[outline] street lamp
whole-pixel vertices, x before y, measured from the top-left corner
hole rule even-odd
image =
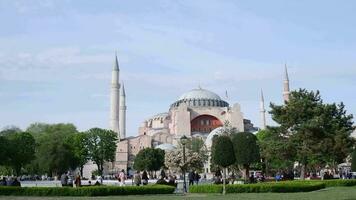
[[[186,173],[185,169],[186,165],[185,167],[186,162],[185,153],[185,146],[187,143],[188,139],[184,134],[180,139],[180,141],[183,147],[183,170],[182,168],[183,174],[183,192],[185,193],[187,192],[186,183]]]

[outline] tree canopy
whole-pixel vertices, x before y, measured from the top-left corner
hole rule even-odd
[[[94,161],[98,168],[98,171],[100,175],[102,175],[104,167],[104,163],[106,162],[110,162],[114,161],[115,157],[116,149],[117,135],[114,131],[97,128],[94,128],[90,129],[86,132],[87,136],[87,140],[88,156],[90,160]]]
[[[301,165],[301,178],[304,178],[305,170],[308,164],[314,163],[323,164],[329,164],[333,166],[343,161],[351,151],[353,142],[350,136],[353,129],[352,124],[353,124],[352,120],[353,116],[347,114],[343,103],[337,104],[325,104],[322,100],[319,92],[308,91],[304,89],[299,89],[301,90],[291,92],[290,100],[283,105],[279,105],[271,104],[271,109],[272,119],[278,123],[279,125],[280,134],[288,138],[288,142],[291,142],[295,149],[296,153],[296,159]]]
[[[140,150],[138,154],[136,156],[134,162],[133,168],[137,170],[144,171],[142,170],[152,171],[156,171],[160,169],[164,166],[164,162],[165,154],[164,150],[151,148],[146,148],[141,150]]]
[[[250,165],[254,163],[259,162],[260,158],[260,154],[259,149],[257,142],[257,137],[253,134],[249,132],[239,132],[231,135],[234,153],[236,160],[236,164],[243,166],[245,170],[245,179],[246,181],[249,176],[249,169]]]

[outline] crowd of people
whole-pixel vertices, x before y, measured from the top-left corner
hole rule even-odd
[[[18,177],[14,177],[10,176],[11,177],[2,177],[0,181],[0,186],[14,186],[21,187],[21,184]]]

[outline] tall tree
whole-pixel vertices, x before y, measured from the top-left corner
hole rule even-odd
[[[214,136],[213,141],[211,149],[211,159],[213,163],[223,168],[224,177],[223,178],[223,194],[227,193],[226,192],[225,184],[226,182],[226,168],[235,163],[235,159],[234,150],[233,144],[229,136],[225,135],[220,135],[222,136]]]
[[[97,164],[99,174],[102,175],[104,168],[103,169],[105,161],[106,162],[110,162],[114,161],[115,157],[116,148],[117,134],[111,130],[107,130],[98,128],[92,128],[87,131],[87,136],[88,154],[90,159],[95,162],[96,166]]]
[[[73,142],[73,138],[77,131],[76,127],[72,124],[49,124],[44,126],[45,128],[41,129],[40,131],[35,133],[37,140],[38,145],[38,149],[36,153],[36,160],[32,163],[30,168],[34,169],[39,170],[40,173],[48,173],[51,175],[57,175],[63,173],[72,168],[72,169],[76,167],[76,159],[74,153]]]
[[[233,147],[237,165],[242,165],[245,171],[244,176],[246,182],[248,181],[250,165],[259,161],[260,157],[259,148],[257,143],[257,139],[255,135],[249,132],[238,132],[240,133],[235,133],[231,135],[232,139]]]
[[[18,176],[21,174],[21,170],[24,166],[32,161],[35,157],[35,140],[32,135],[26,132],[14,132],[16,133],[11,133],[4,136],[7,138],[8,144],[7,152],[9,157],[8,157],[7,161],[9,166],[11,166],[14,170],[16,175]]]
[[[86,133],[81,132],[74,135],[72,139],[73,143],[72,143],[76,163],[75,161],[74,166],[78,166],[81,176],[83,176],[83,171],[84,165],[88,162],[89,158],[88,145],[88,138]]]
[[[150,171],[156,171],[160,169],[164,166],[164,162],[165,154],[164,150],[151,148],[147,148],[140,150],[138,154],[136,156],[134,162],[133,168],[141,171],[145,170]]]
[[[9,162],[8,161],[8,160],[10,156],[8,155],[10,155],[9,150],[9,142],[7,138],[5,136],[1,135],[0,135],[0,165],[4,165]]]
[[[352,115],[347,115],[342,103],[338,105],[332,104],[324,104],[321,98],[319,91],[315,92],[303,89],[291,92],[290,100],[284,105],[279,105],[271,104],[272,109],[270,112],[274,121],[276,121],[280,126],[280,130],[284,130],[282,134],[296,147],[296,159],[301,165],[301,179],[304,179],[305,171],[309,163],[313,163],[338,162],[345,159],[348,153],[351,149],[352,139],[349,137],[353,129],[352,126]]]
[[[258,145],[260,149],[260,155],[263,162],[262,164],[264,173],[267,175],[273,175],[270,173],[275,173],[281,170],[291,169],[293,167],[295,160],[295,149],[292,144],[288,142],[288,138],[280,134],[281,130],[277,127],[268,127],[267,129],[261,130],[256,134]]]

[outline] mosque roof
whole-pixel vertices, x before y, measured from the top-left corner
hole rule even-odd
[[[178,102],[179,100],[190,99],[208,99],[221,100],[220,95],[219,97],[216,93],[200,88],[198,89],[194,89],[187,92],[183,94],[179,97]]]
[[[212,140],[215,135],[219,136],[223,134],[224,127],[220,127],[216,128],[210,132],[205,141],[206,148],[207,146],[210,149],[212,145]]]
[[[172,151],[176,149],[177,148],[173,145],[168,143],[164,143],[162,144],[161,144],[155,147],[157,149],[161,149],[165,151]]]

